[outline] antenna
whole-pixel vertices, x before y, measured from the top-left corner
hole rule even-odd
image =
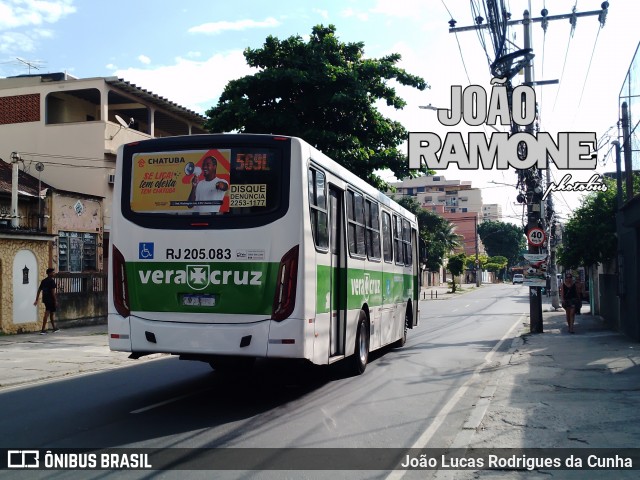
[[[129,124],[120,116],[116,114],[115,117],[116,121],[120,124],[118,131],[111,136],[110,139],[111,140],[123,129],[121,128],[127,129],[134,123],[134,119],[130,118]]]
[[[128,129],[131,123],[128,124],[122,117],[116,114],[115,117],[117,121],[121,126]]]
[[[31,61],[26,60],[18,57],[16,57],[16,61],[17,60],[28,67],[28,73],[31,74],[31,69],[33,68],[37,70],[41,69],[38,67],[42,66],[43,62],[37,60]]]

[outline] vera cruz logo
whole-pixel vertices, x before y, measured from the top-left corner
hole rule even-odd
[[[155,268],[141,269],[137,270],[137,276],[142,285],[154,284],[159,285],[186,285],[196,291],[204,290],[211,285],[226,285],[231,284],[235,285],[262,286],[265,271],[238,268],[234,269],[230,268],[222,270],[216,269],[216,265],[201,264],[197,265],[186,265],[181,268],[168,268],[158,264]],[[260,265],[254,265],[254,268],[260,268]],[[246,263],[243,267],[247,267]]]
[[[196,291],[205,289],[209,284],[210,270],[209,265],[187,265],[187,285],[191,288]]]
[[[381,280],[377,279],[371,279],[369,273],[364,273],[362,278],[351,278],[351,295],[362,295],[366,297],[372,294],[381,294]]]
[[[214,311],[218,313],[226,313],[260,315],[268,315],[271,311],[279,264],[274,262],[183,262],[154,262],[141,261],[127,263],[127,268],[132,308],[139,311],[160,312],[177,312]],[[215,306],[203,307],[184,306],[182,299],[185,294],[216,295]]]

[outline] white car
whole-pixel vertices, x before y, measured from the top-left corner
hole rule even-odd
[[[514,274],[513,277],[513,284],[519,283],[522,284],[524,280],[524,275],[522,274]]]

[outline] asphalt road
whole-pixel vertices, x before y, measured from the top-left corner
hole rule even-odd
[[[420,327],[409,332],[407,344],[399,349],[388,348],[372,355],[365,374],[357,377],[344,377],[340,369],[269,361],[259,361],[251,375],[232,379],[213,372],[207,364],[165,358],[125,368],[14,389],[0,393],[0,448],[96,448],[119,447],[146,448],[206,448],[217,447],[268,448],[387,448],[447,447],[469,417],[487,380],[480,372],[489,373],[507,348],[515,325],[528,310],[528,288],[506,284],[489,286],[446,300],[422,301]],[[60,472],[60,478],[106,478],[111,472]],[[176,478],[213,478],[205,472],[182,471]],[[26,472],[23,477],[16,472],[15,478],[51,478],[53,472]],[[387,478],[388,472],[369,472],[354,478]],[[127,478],[151,478],[150,472],[127,472]],[[165,472],[160,478],[173,478],[174,472]]]

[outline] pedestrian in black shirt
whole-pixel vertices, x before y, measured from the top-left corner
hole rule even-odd
[[[34,304],[36,306],[41,292],[42,292],[42,300],[45,306],[45,310],[42,327],[40,334],[46,334],[46,327],[48,319],[50,316],[53,332],[57,332],[59,329],[55,327],[54,316],[57,306],[57,299],[56,292],[57,286],[53,277],[54,275],[54,269],[49,267],[46,271],[47,277],[41,281]]]
[[[580,300],[578,296],[578,290],[570,272],[566,272],[564,281],[562,284],[560,293],[562,301],[562,305],[566,312],[566,317],[569,333],[575,333],[574,326],[577,304]]]

